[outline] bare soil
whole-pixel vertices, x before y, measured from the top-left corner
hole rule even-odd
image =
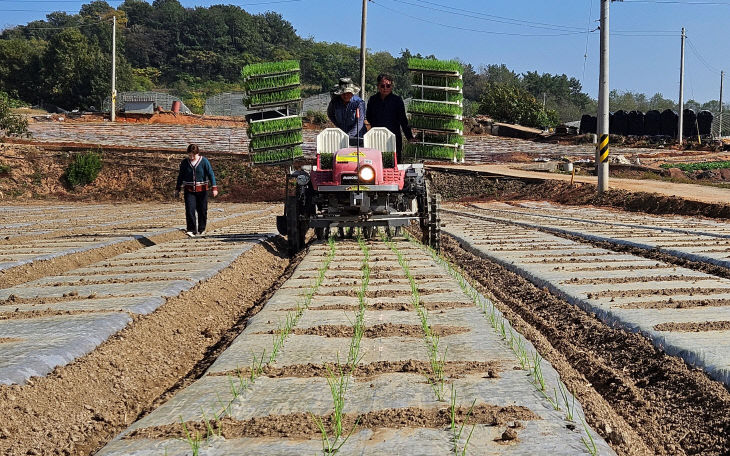
[[[372,326],[365,326],[363,336],[369,338],[390,337],[423,337],[423,330],[421,326],[415,325],[386,323]],[[338,325],[320,325],[315,327],[305,328],[294,328],[293,333],[303,335],[315,335],[329,338],[331,337],[352,338],[354,330],[352,326]],[[469,331],[469,328],[451,326],[433,325],[431,328],[432,333],[440,337],[465,333]],[[268,333],[274,334],[278,331],[273,330]]]
[[[322,436],[312,415],[301,413],[284,415],[270,416],[245,420],[235,420],[227,417],[219,422],[221,433],[224,438],[265,437],[305,438],[310,440]],[[357,422],[357,429],[412,428],[421,428],[444,429],[452,423],[449,408],[430,409],[409,407],[405,408],[380,410],[363,414],[345,414],[342,419],[342,429],[352,429]],[[517,421],[533,421],[541,419],[529,409],[519,406],[502,407],[488,404],[475,405],[469,417],[469,423],[498,426]],[[184,437],[184,432],[181,424],[140,429],[131,433],[127,438],[132,439],[145,438],[152,439],[159,438]],[[207,429],[205,422],[185,422],[188,432],[198,431],[204,434]],[[456,407],[456,422],[460,425],[469,413],[469,407]],[[331,415],[320,417],[329,428],[328,432],[332,432]]]
[[[376,375],[391,373],[417,373],[425,376],[432,374],[432,368],[428,362],[414,360],[393,362],[389,360],[357,365],[352,374],[357,380],[369,379]],[[504,369],[501,362],[447,361],[444,364],[444,374],[449,380],[462,377],[468,374],[483,374],[485,378],[499,378],[499,372]],[[282,378],[286,377],[305,378],[320,377],[324,378],[328,376],[328,367],[332,370],[335,366],[329,365],[308,363],[278,367],[267,365],[262,369],[262,375],[272,378]],[[241,376],[248,377],[250,373],[250,368],[245,367],[235,371],[210,374],[217,376]]]
[[[102,154],[103,166],[97,178],[90,184],[82,187],[72,188],[65,178],[66,169],[80,152],[24,145],[0,144],[0,163],[10,167],[10,172],[0,174],[0,201],[22,201],[50,198],[74,201],[173,201],[176,182],[180,162],[187,156],[182,153],[166,153],[129,150],[116,150]],[[218,197],[221,201],[239,202],[283,201],[285,188],[285,166],[251,166],[238,154],[206,154],[213,167],[220,193]]]
[[[711,322],[688,322],[678,323],[676,322],[664,323],[654,326],[654,329],[660,331],[698,332],[715,331],[723,331],[730,330],[730,321],[713,321]]]
[[[442,237],[442,246],[450,259],[461,266],[465,272],[481,286],[481,291],[494,297],[496,304],[522,334],[526,336],[553,365],[586,410],[588,422],[622,455],[725,455],[730,447],[730,392],[720,383],[712,380],[701,370],[689,367],[680,359],[666,355],[640,335],[607,326],[595,317],[533,285],[523,278],[486,259],[465,250],[452,238]]]
[[[83,455],[92,453],[133,422],[146,414],[164,400],[202,375],[218,354],[239,334],[247,319],[258,311],[270,294],[292,271],[284,243],[276,241],[254,247],[221,273],[174,298],[170,299],[151,315],[134,317],[134,322],[89,354],[64,367],[58,368],[44,378],[31,378],[26,385],[0,386],[0,455]],[[249,285],[243,289],[237,285],[245,281]]]
[[[415,309],[411,303],[383,302],[374,303],[370,302],[366,302],[366,309],[371,310],[413,311]],[[430,311],[472,307],[473,303],[459,302],[422,302],[419,304]],[[355,305],[333,304],[327,305],[312,307],[307,308],[312,311],[339,310],[354,310],[358,307]],[[293,311],[297,309],[293,307],[283,310],[288,311]]]

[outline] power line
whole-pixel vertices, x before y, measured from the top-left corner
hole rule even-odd
[[[492,15],[470,10],[444,5],[429,1],[422,0],[418,3],[414,3],[404,0],[391,0],[397,3],[401,3],[419,7],[421,9],[429,9],[431,10],[459,16],[511,25],[526,26],[537,28],[552,30],[573,31],[582,31],[582,27],[553,24],[523,20],[501,16]],[[434,7],[424,6],[423,4],[428,4],[436,6]]]
[[[712,1],[690,1],[668,0],[622,0],[623,3],[646,3],[667,4],[690,5],[699,5],[722,6],[730,6],[730,2]]]
[[[695,55],[698,59],[710,72],[715,73],[719,73],[721,70],[713,66],[701,55],[699,51],[694,45],[692,41],[687,37],[687,42],[689,45],[690,49]]]
[[[591,22],[593,2],[589,0],[589,6],[588,23],[586,27],[586,40],[584,56],[583,72],[581,80],[583,84],[585,81],[585,75],[587,63],[588,55],[589,39],[591,31]]]
[[[574,35],[579,35],[583,33],[583,30],[578,31],[549,34],[530,34],[510,32],[500,32],[480,29],[476,29],[445,24],[418,17],[383,5],[373,0],[370,0],[370,2],[384,9],[415,20],[457,30],[467,31],[486,34],[512,36],[531,37],[552,37]]]

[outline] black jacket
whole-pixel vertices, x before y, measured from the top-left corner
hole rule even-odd
[[[400,154],[402,150],[402,142],[401,129],[408,140],[413,138],[411,128],[409,127],[404,104],[402,98],[392,93],[382,100],[380,94],[376,93],[370,97],[368,101],[366,118],[372,127],[385,127],[396,135],[397,152]]]

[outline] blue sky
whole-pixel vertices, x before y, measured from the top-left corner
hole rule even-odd
[[[589,95],[597,97],[599,31],[586,32],[597,28],[600,14],[600,0],[427,0],[375,0],[368,3],[367,47],[373,51],[388,51],[395,55],[407,47],[412,53],[433,54],[442,59],[458,58],[476,66],[503,63],[516,72],[536,71],[563,74],[578,78]],[[612,89],[643,92],[650,96],[658,92],[675,101],[678,97],[680,53],[680,32],[683,25],[687,30],[685,98],[702,102],[719,97],[720,70],[730,71],[730,0],[626,0],[611,4],[611,67],[610,85]],[[243,0],[237,1],[205,0],[181,0],[184,6],[208,6],[221,3],[238,5],[252,13],[276,11],[293,24],[300,36],[331,42],[336,41],[359,46],[362,0]],[[0,28],[44,18],[47,12],[61,9],[75,14],[84,1],[72,0],[0,0]],[[726,80],[725,100],[730,100],[730,76]],[[107,1],[114,7],[121,1]]]

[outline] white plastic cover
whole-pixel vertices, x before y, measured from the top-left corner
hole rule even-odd
[[[316,139],[317,147],[317,154],[326,153],[334,153],[338,150],[344,148],[349,147],[349,137],[345,132],[338,128],[327,128],[318,134]]]
[[[367,132],[364,136],[364,147],[376,149],[382,152],[396,152],[396,137],[391,131],[383,127],[374,127]]]

